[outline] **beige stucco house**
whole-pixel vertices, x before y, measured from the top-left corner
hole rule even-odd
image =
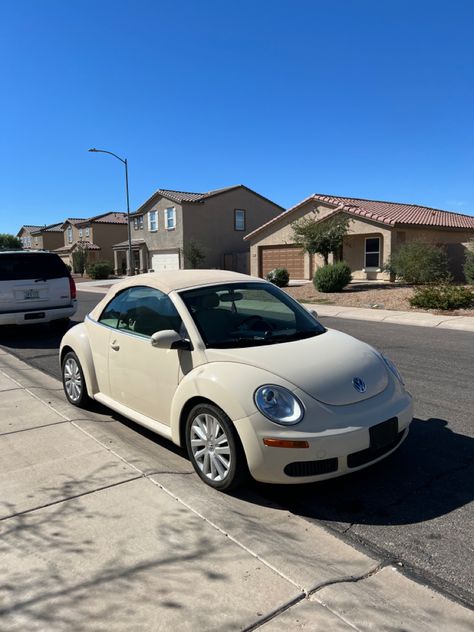
[[[68,218],[61,225],[63,245],[54,250],[67,265],[73,266],[73,253],[80,248],[87,250],[89,262],[100,261],[108,261],[113,264],[113,244],[127,236],[127,213],[107,212],[90,218]]]
[[[21,240],[23,249],[36,249],[53,250],[61,246],[63,242],[63,236],[62,223],[56,223],[54,224],[39,226],[26,225],[22,226],[17,235]]]
[[[292,223],[306,217],[321,221],[340,213],[346,214],[350,219],[348,235],[344,240],[342,256],[351,268],[354,280],[389,280],[389,274],[383,271],[383,265],[388,261],[390,254],[402,244],[410,241],[419,240],[445,245],[454,277],[461,278],[466,244],[474,237],[474,217],[418,205],[314,194],[247,234],[244,239],[250,244],[250,264],[251,274],[264,277],[274,267],[287,268],[292,279],[311,279],[317,267],[323,265],[323,259],[318,255],[304,253],[293,242]]]
[[[194,241],[205,256],[202,267],[209,268],[219,268],[249,273],[249,244],[243,240],[244,235],[281,213],[283,208],[242,184],[204,193],[193,193],[162,189],[157,191],[131,215],[131,229],[133,266],[136,271],[145,272],[149,270],[180,269],[190,267],[185,255],[186,245]],[[116,272],[121,273],[127,269],[128,241],[124,237],[124,241],[114,246]]]

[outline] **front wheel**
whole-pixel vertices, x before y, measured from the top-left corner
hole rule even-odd
[[[230,491],[240,485],[248,475],[248,470],[245,455],[236,431],[227,415],[219,408],[210,404],[201,404],[194,407],[189,413],[186,425],[186,444],[189,457],[197,473],[206,484],[220,491]]]
[[[67,400],[73,405],[79,407],[85,407],[89,399],[87,392],[83,371],[79,360],[74,352],[70,351],[65,354],[62,364],[62,378],[64,390]]]

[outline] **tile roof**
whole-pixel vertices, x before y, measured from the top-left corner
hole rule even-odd
[[[66,252],[70,252],[80,245],[84,250],[97,251],[101,250],[101,247],[91,242],[83,241],[76,241],[76,242],[57,248],[53,252],[61,253]]]
[[[424,226],[465,230],[474,230],[474,216],[457,213],[414,204],[410,204],[336,196],[321,194],[313,194],[299,203],[275,217],[244,237],[245,240],[287,215],[292,213],[310,201],[331,204],[335,211],[343,211],[351,215],[357,216],[391,226],[401,226],[405,225]]]
[[[127,214],[124,212],[116,212],[110,211],[82,220],[81,220],[80,224],[96,223],[117,224],[127,224]]]
[[[64,224],[60,223],[54,223],[56,224],[45,225],[38,227],[37,230],[33,231],[32,230],[32,234],[39,234],[43,232],[63,232],[62,225]]]
[[[64,226],[67,222],[73,225],[75,225],[82,222],[87,221],[85,218],[68,218],[60,225],[64,227]]]
[[[37,231],[37,230],[42,228],[41,226],[31,225],[23,225],[20,229],[17,234],[19,234],[22,230],[26,230],[30,232],[32,232]]]
[[[194,192],[187,192],[165,189],[159,189],[132,214],[133,216],[140,215],[148,204],[153,201],[158,197],[161,196],[177,203],[200,203],[211,197],[236,189],[241,188],[246,190],[271,203],[278,208],[282,208],[279,205],[242,184],[238,184],[202,193]]]
[[[126,248],[128,247],[128,240],[121,242],[113,245],[112,247],[115,249]],[[145,239],[131,239],[132,247],[135,246],[145,244]]]

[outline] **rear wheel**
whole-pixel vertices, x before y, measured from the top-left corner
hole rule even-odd
[[[80,362],[75,353],[71,351],[65,354],[62,364],[62,378],[64,390],[67,400],[73,405],[79,407],[85,407],[89,399],[87,392],[84,376]]]
[[[226,414],[216,406],[209,404],[201,404],[194,407],[189,413],[186,425],[186,444],[189,457],[197,473],[206,484],[220,491],[230,491],[240,485],[247,478],[248,470],[245,455],[235,428]]]

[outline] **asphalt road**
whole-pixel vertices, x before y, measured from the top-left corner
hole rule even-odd
[[[307,486],[274,486],[254,484],[251,496],[255,502],[275,502],[292,512],[324,525],[359,547],[367,547],[390,561],[398,563],[409,573],[474,607],[474,419],[474,337],[472,333],[330,318],[324,318],[325,324],[356,336],[382,350],[395,361],[415,399],[415,417],[409,437],[396,453],[379,464],[359,473],[331,481]],[[62,334],[45,325],[0,331],[0,345],[32,365],[54,376],[59,376],[57,349]],[[100,294],[78,292],[80,308],[74,320],[79,322],[101,298]],[[166,452],[165,460],[183,458],[162,440],[156,440],[158,450]],[[132,425],[132,432],[144,434],[141,429]],[[147,432],[150,442],[155,442],[154,436]]]

